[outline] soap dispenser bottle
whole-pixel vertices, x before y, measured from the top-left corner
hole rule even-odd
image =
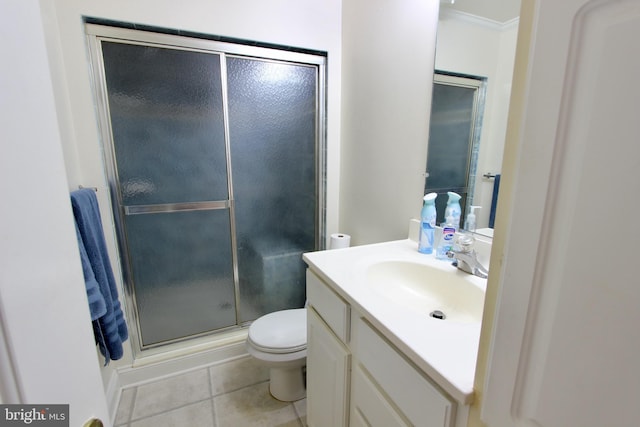
[[[421,212],[420,230],[418,250],[420,253],[429,254],[433,253],[434,245],[434,234],[437,212],[436,214],[435,200],[437,196],[437,193],[429,193],[423,197],[423,206]]]
[[[476,220],[475,209],[481,208],[481,206],[472,206],[474,205],[470,206],[470,211],[466,218],[464,226],[464,230],[473,233],[476,231]]]
[[[448,192],[448,200],[447,205],[445,211],[445,219],[452,215],[453,219],[453,224],[455,225],[456,229],[460,229],[461,212],[461,208],[459,202],[461,196],[454,192]]]
[[[436,251],[436,258],[442,260],[450,260],[446,253],[453,248],[455,241],[456,227],[454,217],[450,211],[448,217],[447,215],[446,221],[442,226],[442,236],[440,242]]]

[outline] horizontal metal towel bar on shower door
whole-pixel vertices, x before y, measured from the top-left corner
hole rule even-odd
[[[230,207],[230,203],[227,199],[223,201],[191,202],[162,204],[145,205],[125,206],[124,211],[125,215],[131,215],[157,213],[166,213],[184,211],[212,210],[221,209],[227,209]]]

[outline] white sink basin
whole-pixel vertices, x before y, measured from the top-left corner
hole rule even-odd
[[[435,310],[445,314],[445,319],[439,319],[434,317],[434,321],[469,323],[481,323],[484,300],[484,291],[473,282],[476,278],[458,270],[442,269],[409,261],[383,261],[372,265],[366,270],[366,283],[372,290],[391,302],[395,303],[412,310],[416,310],[429,317]]]

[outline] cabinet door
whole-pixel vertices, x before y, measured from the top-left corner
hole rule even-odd
[[[309,306],[307,320],[308,324],[307,345],[307,423],[309,427],[339,427],[348,425],[348,416],[347,407],[350,360],[350,354],[343,344],[336,338],[312,307]]]

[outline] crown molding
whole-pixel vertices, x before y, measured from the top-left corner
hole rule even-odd
[[[519,17],[516,17],[510,20],[503,22],[496,21],[491,19],[471,14],[457,10],[448,8],[441,8],[439,18],[440,20],[453,19],[484,27],[490,29],[498,31],[504,31],[516,27],[519,23]]]

